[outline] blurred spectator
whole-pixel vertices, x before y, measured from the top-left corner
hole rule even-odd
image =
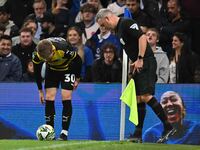
[[[20,81],[22,77],[22,68],[21,63],[18,57],[11,52],[12,42],[11,37],[7,35],[4,35],[0,37],[0,81],[3,82],[13,82]]]
[[[10,16],[9,12],[6,10],[4,6],[1,6],[0,9],[0,23],[4,25],[5,27],[5,29],[4,34],[8,35],[12,37],[18,35],[18,31],[19,31],[18,27],[15,25],[13,21],[9,20]]]
[[[53,0],[45,0],[45,1],[47,5],[47,10],[51,10],[52,6],[53,1],[52,3]]]
[[[4,25],[1,23],[0,24],[0,38],[3,34],[4,36],[5,29],[6,29]]]
[[[168,121],[172,124],[173,127],[177,130],[175,134],[169,137],[169,139],[164,143],[167,144],[188,144],[199,145],[200,143],[200,124],[189,120],[184,120],[186,114],[186,110],[183,99],[181,97],[177,92],[172,91],[168,91],[162,94],[160,102],[167,116]],[[161,123],[158,123],[145,131],[143,138],[144,143],[145,142],[156,142],[162,134],[163,127]]]
[[[4,5],[7,11],[9,12],[11,16],[11,20],[15,21],[14,22],[18,27],[20,29],[23,23],[25,18],[30,14],[33,13],[33,7],[32,9],[33,1],[35,0],[7,0],[5,4]]]
[[[88,41],[87,39],[86,45],[91,49],[92,49],[93,54],[95,59],[100,58],[101,52],[102,54],[100,47],[106,43],[109,42],[115,45],[116,47],[116,52],[118,56],[120,55],[121,47],[121,45],[118,37],[111,32],[111,29],[109,29],[104,26],[101,26],[99,27],[100,33],[96,32]]]
[[[131,13],[132,17],[138,24],[141,28],[144,33],[145,33],[148,27],[151,27],[150,21],[148,16],[147,15],[144,11],[140,9],[140,0],[126,0],[126,6],[129,10]]]
[[[186,36],[182,33],[180,33],[176,32],[173,37],[172,44],[173,51],[170,57],[170,66],[169,64],[170,70],[170,74],[169,83],[194,83],[194,76],[195,70],[198,65],[197,55],[196,55],[189,49],[188,44],[188,40]]]
[[[92,76],[93,82],[109,82],[107,83],[114,82],[121,82],[122,74],[122,65],[117,56],[116,52],[116,48],[114,44],[110,43],[104,43],[106,44],[102,46],[102,54],[100,58],[95,60],[93,65],[92,68]]]
[[[43,18],[41,18],[41,22],[42,32],[43,32],[40,36],[40,40],[51,37],[63,37],[65,38],[66,33],[62,31],[55,26],[55,17],[52,13],[48,12],[45,12]]]
[[[154,53],[155,59],[156,57],[157,64],[157,68],[156,72],[157,76],[157,83],[168,83],[169,75],[169,60],[166,54],[167,53],[162,50],[162,47],[158,46],[157,47],[157,43],[159,39],[159,34],[157,29],[155,28],[149,28],[146,33],[147,37],[147,40],[151,47]]]
[[[0,6],[3,6],[7,0],[1,0],[0,2]]]
[[[102,7],[101,2],[100,0],[87,0],[86,3],[88,3],[92,5],[96,8],[96,9],[98,13],[98,9],[99,11]],[[82,21],[83,21],[83,16],[82,15],[81,8],[75,19],[75,22],[78,23]],[[84,2],[82,6],[81,4],[81,7],[86,4]]]
[[[73,46],[74,50],[76,50],[81,58],[83,63],[82,66],[81,77],[81,81],[88,82],[92,81],[91,80],[91,67],[93,63],[94,60],[92,52],[88,47],[83,45],[82,40],[82,33],[80,29],[78,27],[74,26],[75,27],[70,27],[68,30],[66,40]]]
[[[52,0],[51,9],[53,9],[56,8],[57,6],[60,7],[62,5],[63,6],[66,7],[66,8],[71,9],[72,5],[73,5],[73,0],[67,0],[67,1],[66,0]],[[57,5],[60,5],[60,6]],[[60,4],[59,4],[60,3]],[[60,5],[61,4],[61,5]]]
[[[111,3],[117,1],[115,0],[100,0],[101,3],[103,8],[105,8]]]
[[[40,39],[40,34],[42,34],[41,24],[40,20],[41,22],[41,19],[46,11],[47,11],[47,5],[45,1],[46,0],[34,0],[33,7],[34,11],[35,12],[31,14],[26,17],[24,22],[27,22],[27,20],[35,20],[35,23],[36,21],[38,27],[36,32],[34,36],[36,39]]]
[[[125,1],[127,0],[117,0],[117,1],[112,3],[107,6],[107,8],[111,10],[112,12],[118,16],[122,15],[124,12],[124,10],[126,6],[125,5]]]
[[[74,24],[75,20],[75,19],[77,15],[78,14],[80,9],[80,4],[83,2],[79,0],[66,0],[68,1],[63,3],[66,3],[65,7],[67,7],[69,11],[70,17],[71,18],[67,19],[71,23],[73,22]],[[52,10],[54,10],[55,7],[56,9],[57,3],[60,3],[56,0],[52,0],[51,9]]]
[[[26,66],[26,71],[27,72],[23,73],[22,80],[24,82],[34,82],[35,81],[34,78],[34,71],[33,64],[32,60],[28,60]]]
[[[81,1],[79,0],[73,0],[72,3],[72,5],[70,9],[70,14],[71,14],[70,18],[72,18],[71,21],[72,19],[75,23],[75,19],[78,13],[79,13]]]
[[[171,40],[175,32],[181,32],[187,34],[188,38],[190,36],[189,31],[190,33],[190,23],[188,19],[183,16],[181,12],[181,8],[179,0],[169,0],[167,3],[167,11],[168,17],[164,19],[166,20],[161,20],[162,22],[162,26],[160,29],[160,38],[159,43],[161,47],[162,47],[164,51],[166,51],[169,57],[172,51],[171,46]]]
[[[21,60],[22,66],[22,71],[23,73],[26,72],[27,64],[28,60],[32,59],[32,53],[34,52],[36,45],[33,41],[32,30],[29,28],[22,28],[20,31],[20,43],[15,45],[16,46],[12,47],[12,52],[16,55],[17,55],[20,60]]]
[[[91,38],[94,33],[98,30],[99,26],[95,21],[95,17],[97,12],[97,8],[93,5],[89,3],[85,3],[85,4],[81,6],[81,11],[80,9],[82,16],[82,21],[78,23],[74,24],[77,26],[82,30],[83,34],[83,43],[85,44],[86,41]]]
[[[189,16],[189,17],[191,24],[191,34],[192,50],[198,54],[200,56],[199,40],[200,30],[200,11],[199,7],[200,5],[200,1],[198,0],[181,0],[182,5],[184,10]]]
[[[52,13],[54,14],[55,18],[55,24],[56,28],[60,29],[61,30],[66,33],[67,31],[67,29],[70,23],[71,24],[75,22],[72,19],[71,21],[71,16],[70,11],[68,7],[69,0],[55,0],[56,3],[52,6]]]
[[[163,18],[167,19],[167,1],[169,0],[142,0],[143,7],[143,11],[147,14],[150,19],[150,20],[152,27],[157,28],[159,30],[162,25],[162,21],[160,21],[164,19]]]
[[[35,20],[28,19],[27,21],[26,19],[26,23],[25,21],[22,27],[23,28],[30,28],[32,31],[33,40],[36,45],[39,41],[39,39],[35,38],[35,36],[38,26],[36,25],[38,25]],[[15,45],[20,43],[20,35],[13,37],[12,40],[12,46],[16,46]]]

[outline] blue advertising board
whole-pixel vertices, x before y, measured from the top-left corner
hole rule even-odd
[[[69,139],[100,140],[119,140],[120,124],[120,106],[121,102],[119,98],[121,94],[121,84],[90,84],[84,83],[79,85],[78,89],[73,94],[72,105],[73,103],[73,114],[69,132]],[[36,85],[33,83],[0,83],[0,139],[17,139],[30,138],[36,139],[35,134],[36,131],[39,126],[45,123],[44,114],[44,105],[41,105],[39,101],[39,97]],[[175,91],[180,94],[184,101],[186,108],[186,114],[185,119],[200,123],[200,84],[157,84],[155,96],[159,101],[162,94],[167,91]],[[55,126],[56,136],[58,136],[61,130],[61,123],[62,105],[60,91],[59,91],[56,97],[56,109]],[[160,122],[151,109],[147,106],[147,113],[144,126],[144,131],[155,124]],[[129,109],[127,106],[126,112],[126,116],[125,137],[128,137],[130,133],[133,133],[134,129],[134,125],[128,120],[129,114]],[[196,136],[200,137],[200,135]]]

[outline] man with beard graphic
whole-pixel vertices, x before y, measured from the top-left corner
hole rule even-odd
[[[186,144],[199,145],[200,143],[200,124],[192,121],[186,120],[184,120],[185,114],[186,116],[186,111],[183,99],[181,97],[179,94],[173,91],[168,91],[162,94],[160,102],[167,116],[168,120],[173,126],[177,131],[174,135],[170,136],[168,140],[164,143],[169,144]],[[162,133],[163,127],[161,123],[158,123],[145,131],[143,138],[144,142],[156,142],[159,138]]]

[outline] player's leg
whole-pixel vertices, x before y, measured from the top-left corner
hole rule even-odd
[[[45,114],[46,124],[51,125],[53,128],[54,126],[55,109],[55,105],[54,103],[57,90],[57,89],[59,86],[58,73],[55,71],[51,70],[48,68],[47,67],[45,78],[45,87],[46,91],[45,104]]]
[[[62,115],[62,128],[61,135],[63,140],[67,140],[68,132],[71,120],[72,114],[72,101],[71,103],[72,95],[72,90],[66,90],[62,89],[62,102],[63,106]],[[66,137],[64,136],[62,136],[62,134],[66,135]]]
[[[131,134],[129,140],[133,142],[138,142],[136,143],[140,142],[138,143],[142,142],[142,131],[145,117],[146,113],[146,104],[140,100],[142,98],[139,96],[137,96],[137,101],[138,101],[137,105],[138,109],[138,125],[135,126],[135,130],[132,136]]]
[[[55,97],[57,89],[55,88],[46,88],[46,92],[45,105],[45,116],[46,124],[51,125],[54,129],[54,123],[55,111],[54,100],[55,102]]]
[[[136,139],[132,142],[142,142],[142,134],[143,126],[146,114],[146,103],[143,101],[141,96],[144,94],[149,92],[150,89],[151,91],[151,86],[150,88],[148,84],[148,80],[149,80],[147,76],[149,75],[147,73],[148,69],[148,64],[146,59],[144,59],[144,62],[142,70],[139,71],[141,72],[135,72],[133,76],[133,78],[135,82],[136,90],[137,99],[138,105],[137,103],[138,111],[138,124],[135,128],[134,134],[132,135],[133,139]]]
[[[68,134],[68,132],[70,125],[72,114],[72,103],[71,101],[72,99],[73,85],[75,81],[75,75],[71,73],[69,73],[69,71],[64,74],[65,79],[64,77],[64,79],[61,83],[62,92],[61,90],[62,96],[62,102],[63,106],[62,115],[62,130],[60,135],[60,139],[63,140],[67,140]]]

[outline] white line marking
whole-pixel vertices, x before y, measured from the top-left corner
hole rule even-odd
[[[87,141],[75,143],[68,143],[68,142],[67,140],[65,144],[53,144],[48,146],[44,146],[32,147],[26,148],[28,147],[24,148],[20,148],[15,150],[35,150],[48,149],[55,148],[59,148],[67,146],[79,145],[79,144],[83,145],[93,143],[99,143],[99,140],[98,142],[96,141]]]

